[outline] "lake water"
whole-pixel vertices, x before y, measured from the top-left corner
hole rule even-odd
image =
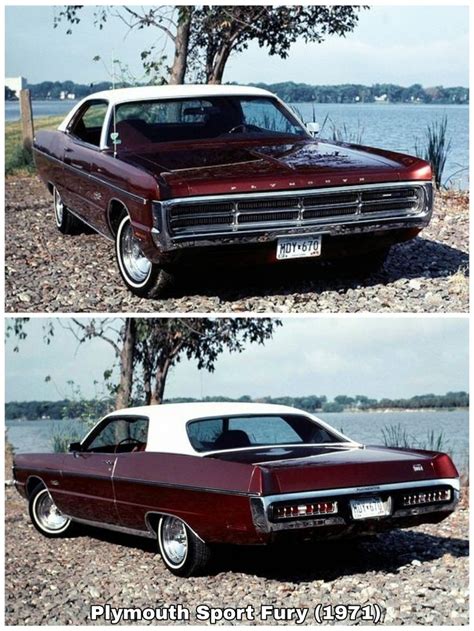
[[[34,117],[57,116],[66,115],[78,101],[74,100],[32,100],[33,115]],[[19,101],[5,101],[5,121],[14,121],[20,119],[20,112]]]
[[[438,412],[420,412],[355,413],[318,414],[321,418],[353,439],[365,444],[383,444],[382,428],[400,424],[415,441],[426,442],[428,434],[432,429],[437,434],[443,432],[445,442],[443,448],[453,454],[454,460],[459,469],[465,470],[468,462],[468,411]],[[81,435],[87,430],[79,421],[60,421],[46,420],[32,421],[6,420],[7,436],[16,452],[47,452],[52,450],[52,435],[59,430],[65,434],[74,429]]]
[[[451,140],[451,148],[447,161],[443,177],[447,178],[453,175],[451,182],[452,188],[468,190],[469,142],[469,105],[426,105],[364,103],[356,104],[338,104],[298,103],[293,105],[307,122],[313,120],[313,107],[316,120],[322,125],[329,116],[321,135],[326,138],[331,136],[332,125],[339,129],[345,126],[351,139],[360,133],[364,144],[413,154],[417,140],[422,144],[427,125],[440,120],[445,114],[448,118],[448,136]],[[66,114],[77,101],[33,101],[33,113],[36,117]],[[7,121],[19,120],[19,102],[7,101],[5,105],[5,115]],[[460,168],[465,170],[453,176]]]

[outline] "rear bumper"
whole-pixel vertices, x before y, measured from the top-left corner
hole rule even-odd
[[[412,526],[427,522],[439,522],[454,511],[459,500],[460,487],[459,478],[442,478],[438,479],[378,485],[367,487],[352,487],[257,497],[251,498],[251,509],[254,526],[257,532],[263,534],[281,533],[299,531],[313,531],[317,538],[319,532],[321,538],[336,536],[347,536],[354,532],[367,533]],[[272,518],[272,506],[286,501],[290,504],[299,503],[303,505],[312,502],[332,502],[337,504],[337,510],[334,514],[322,515],[309,518],[305,517],[291,518],[279,521]],[[350,500],[375,496],[380,497],[389,508],[390,514],[384,516],[361,520],[354,520],[351,515]],[[445,487],[451,490],[450,500],[442,503],[431,503],[405,506],[402,499],[411,494],[432,490]]]
[[[233,249],[255,246],[263,247],[270,244],[274,250],[277,239],[283,237],[322,234],[324,239],[334,241],[355,236],[377,239],[377,234],[393,232],[393,242],[405,240],[394,236],[409,234],[413,236],[430,222],[433,204],[433,192],[431,182],[399,182],[387,184],[353,186],[305,191],[285,191],[270,193],[239,195],[228,195],[175,199],[153,203],[153,228],[151,232],[151,242],[142,245],[146,255],[155,262],[175,259],[182,250]],[[273,220],[243,223],[239,223],[239,203],[270,203],[273,198],[277,204],[289,198],[298,198],[302,208],[304,198],[313,195],[313,198],[339,194],[355,195],[370,194],[379,191],[397,192],[408,186],[421,191],[420,202],[415,209],[394,210],[389,208],[367,213],[361,211],[362,206],[352,214],[337,215],[341,208],[335,208],[334,213],[323,217],[304,218],[304,210],[300,211],[296,219],[275,222],[276,212],[272,214]],[[194,205],[202,211],[208,204],[210,208],[218,202],[234,209],[225,211],[236,219],[232,225],[199,226],[179,231],[173,230],[171,216],[175,209],[184,206],[188,209]],[[298,213],[297,207],[290,212]]]

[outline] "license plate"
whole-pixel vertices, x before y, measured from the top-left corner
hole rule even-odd
[[[278,260],[282,260],[296,258],[316,257],[321,255],[321,249],[322,235],[317,235],[313,236],[280,238],[277,242],[277,251],[276,256]]]
[[[389,514],[385,505],[381,498],[377,497],[369,497],[371,498],[355,499],[350,501],[353,519],[367,519],[380,516],[384,516]]]

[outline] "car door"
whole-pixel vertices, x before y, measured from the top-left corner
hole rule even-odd
[[[65,204],[88,223],[100,230],[103,225],[103,216],[105,212],[105,199],[97,184],[96,178],[90,177],[100,153],[100,139],[109,104],[103,100],[92,100],[85,104],[71,122],[65,135],[63,160],[65,172],[62,189],[60,191]]]
[[[120,417],[107,417],[83,440],[79,447],[66,455],[63,462],[61,510],[71,516],[89,521],[113,524],[119,523],[119,517],[117,512],[112,478],[117,459],[117,452],[128,435],[126,425]]]
[[[128,528],[141,530],[145,528],[145,515],[147,508],[147,499],[152,491],[149,485],[150,479],[150,473],[152,478],[154,472],[149,470],[149,461],[146,457],[145,451],[148,438],[148,431],[149,421],[148,417],[130,416],[127,420],[129,421],[128,432],[130,439],[129,448],[125,451],[118,453],[113,475],[113,483],[117,509],[121,525]]]

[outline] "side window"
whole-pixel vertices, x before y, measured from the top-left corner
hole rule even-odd
[[[108,107],[107,103],[103,102],[92,102],[81,114],[78,119],[76,119],[70,131],[72,135],[83,141],[98,147],[100,146],[100,141],[101,133]]]
[[[192,446],[199,451],[213,449],[216,441],[223,431],[223,419],[210,419],[197,422],[189,423],[187,429]]]
[[[93,452],[104,453],[126,453],[134,451],[141,451],[146,447],[149,422],[147,418],[112,418],[104,423],[89,440],[84,446],[84,450]]]

